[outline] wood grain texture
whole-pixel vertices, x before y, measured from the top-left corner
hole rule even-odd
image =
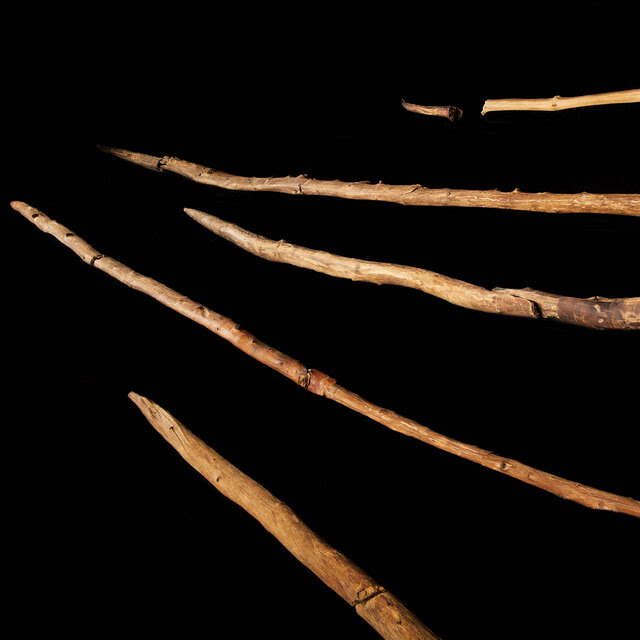
[[[554,111],[592,106],[640,102],[640,89],[570,97],[555,96],[547,99],[491,99],[485,101],[482,111],[482,116],[489,112],[502,111]]]
[[[577,503],[594,509],[613,511],[640,517],[640,502],[634,499],[617,495],[562,478],[514,460],[450,438],[416,422],[372,403],[339,385],[333,378],[319,371],[307,367],[300,362],[260,341],[231,320],[178,293],[161,283],[139,273],[119,262],[100,253],[70,230],[24,202],[13,201],[10,206],[42,231],[52,235],[75,253],[86,263],[99,269],[132,288],[144,293],[220,336],[248,355],[276,371],[312,393],[323,396],[366,416],[392,430],[414,438],[432,446]]]
[[[195,435],[167,411],[147,398],[132,392],[128,395],[151,424],[182,457],[189,464],[201,474],[221,493],[249,513],[299,561],[342,598],[386,640],[438,640],[438,636],[429,629],[396,598],[344,555],[332,547],[302,522],[290,508],[253,479],[243,473]]]
[[[584,299],[555,295],[529,289],[514,289],[496,288],[491,290],[437,273],[414,267],[355,259],[265,238],[212,215],[194,209],[184,208],[187,215],[212,232],[253,254],[271,261],[285,263],[309,269],[337,277],[379,284],[392,284],[416,289],[466,308],[491,313],[533,318],[551,318],[562,322],[591,328],[606,329],[640,329],[640,297],[614,299],[598,297]]]
[[[387,185],[382,183],[374,184],[367,182],[344,182],[337,180],[316,180],[303,175],[295,176],[262,178],[238,176],[168,156],[160,157],[110,147],[98,146],[105,152],[152,170],[163,172],[172,172],[199,183],[232,190],[267,191],[299,195],[330,196],[349,199],[382,201],[413,206],[443,206],[506,209],[558,213],[595,213],[640,216],[640,194],[598,194],[584,193],[570,194],[521,192],[517,189],[511,192],[503,192],[495,190],[431,189],[418,185]]]
[[[402,99],[401,103],[404,108],[408,111],[424,115],[443,117],[451,121],[452,122],[461,118],[463,114],[463,110],[455,106],[425,106],[407,102]]]

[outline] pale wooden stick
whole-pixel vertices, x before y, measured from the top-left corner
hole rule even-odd
[[[494,111],[555,111],[590,106],[640,102],[640,89],[630,90],[588,95],[569,97],[556,96],[546,99],[502,99],[486,100],[482,110],[482,115]]]
[[[249,513],[299,561],[342,598],[384,638],[390,640],[438,640],[438,636],[429,629],[394,596],[376,582],[344,555],[329,545],[301,521],[291,509],[254,480],[242,472],[196,436],[172,415],[151,400],[132,392],[128,396],[138,407],[150,423],[180,455],[221,493]]]
[[[438,448],[590,508],[621,512],[640,518],[640,502],[564,479],[513,460],[439,434],[431,429],[372,403],[344,388],[326,374],[307,367],[293,358],[268,346],[227,318],[182,295],[166,286],[133,270],[125,265],[100,253],[68,229],[34,208],[22,202],[12,202],[11,206],[41,230],[52,235],[88,263],[129,286],[148,295],[170,308],[204,326],[255,359],[270,367],[314,394],[328,398],[376,421],[392,430],[414,438]]]
[[[575,325],[603,329],[640,329],[640,297],[612,299],[599,297],[585,299],[559,296],[529,289],[507,289],[497,288],[490,290],[430,271],[414,267],[354,259],[265,238],[214,216],[197,210],[184,208],[188,215],[209,230],[248,251],[267,260],[295,265],[337,277],[380,284],[393,284],[417,289],[462,307],[492,313],[534,318],[550,318]]]
[[[504,192],[493,190],[431,189],[418,185],[400,185],[372,184],[368,182],[347,182],[311,179],[303,175],[292,177],[261,178],[237,176],[176,158],[155,156],[119,149],[101,146],[102,150],[125,160],[156,171],[170,171],[197,182],[231,190],[268,191],[300,195],[319,195],[361,200],[373,200],[391,202],[406,205],[469,207],[508,209],[560,213],[603,213],[636,216],[640,216],[640,194],[596,194],[584,193],[573,194],[529,193],[521,192],[517,189],[512,192]]]
[[[443,117],[448,119],[453,122],[454,121],[461,118],[463,113],[461,109],[455,106],[425,106],[407,102],[404,100],[401,101],[403,107],[407,110],[418,114]]]

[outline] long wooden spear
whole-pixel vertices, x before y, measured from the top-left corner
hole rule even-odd
[[[151,400],[132,392],[128,395],[151,424],[180,455],[221,493],[249,513],[297,559],[343,599],[386,640],[438,640],[438,636],[429,629],[396,598],[341,553],[328,544],[300,520],[290,508],[254,480],[242,472],[196,436],[172,415]]]
[[[52,235],[86,262],[134,289],[147,294],[161,303],[207,328],[255,359],[280,373],[308,391],[335,401],[393,430],[416,439],[564,498],[594,509],[614,511],[640,517],[640,502],[632,498],[624,497],[561,478],[519,462],[450,438],[416,422],[373,404],[341,386],[327,374],[308,368],[300,362],[262,342],[228,318],[215,312],[160,283],[99,252],[70,230],[24,202],[13,201],[10,206],[43,231]]]
[[[554,111],[591,106],[640,102],[640,89],[569,97],[556,96],[546,99],[493,99],[485,101],[482,111],[482,115],[494,111]]]
[[[373,200],[391,202],[406,205],[468,207],[507,209],[560,213],[602,213],[635,216],[640,216],[640,194],[599,194],[581,193],[575,194],[531,193],[521,192],[517,189],[511,192],[492,190],[432,189],[418,185],[400,185],[372,184],[368,182],[344,182],[336,180],[321,180],[309,178],[304,175],[268,178],[246,177],[234,175],[168,156],[162,157],[102,146],[98,146],[101,150],[138,165],[160,172],[173,172],[197,182],[231,190],[268,191],[300,195],[319,195],[361,200]]]
[[[534,318],[550,318],[574,325],[603,329],[640,329],[640,297],[614,299],[599,297],[585,299],[561,296],[528,289],[512,289],[496,288],[490,290],[430,271],[414,267],[355,259],[265,238],[214,216],[194,209],[185,208],[185,212],[204,227],[240,247],[267,260],[295,265],[337,277],[380,284],[393,284],[417,289],[462,307],[492,313]]]

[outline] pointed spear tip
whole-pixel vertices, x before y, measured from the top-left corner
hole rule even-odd
[[[119,158],[155,171],[161,171],[159,164],[163,157],[150,155],[124,149],[100,144],[95,144],[96,148],[103,152]]]
[[[95,147],[102,152],[111,154],[116,155],[122,155],[126,153],[126,150],[118,148],[100,144],[96,144]]]

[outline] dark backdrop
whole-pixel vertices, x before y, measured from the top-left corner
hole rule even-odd
[[[90,28],[72,45],[62,38],[33,64],[14,64],[7,121],[10,199],[27,200],[107,254],[237,321],[263,341],[323,371],[364,397],[451,436],[588,485],[640,498],[637,467],[638,337],[629,332],[604,332],[469,311],[409,289],[347,281],[260,260],[210,234],[181,213],[184,206],[202,209],[266,236],[354,257],[419,266],[485,286],[525,287],[574,296],[638,296],[638,219],[601,215],[561,215],[481,209],[409,208],[383,203],[225,191],[126,164],[95,149],[97,143],[179,157],[241,175],[293,175],[444,187],[567,192],[638,192],[638,105],[623,105],[550,113],[479,113],[485,98],[578,95],[638,87],[638,48],[622,35],[630,17],[585,2],[586,23],[548,13],[524,36],[528,13],[505,13],[511,28],[453,37],[456,11],[439,15],[426,32],[408,15],[399,46],[377,31],[361,46],[348,31],[328,26],[309,42],[306,28],[256,39],[259,24],[223,52],[212,45],[225,28],[218,23],[207,41],[160,38],[139,44],[125,27],[95,38]],[[239,508],[219,495],[156,434],[126,396],[132,389],[160,403],[219,452],[290,505],[305,522],[394,593],[443,638],[632,637],[637,611],[638,523],[629,516],[589,510],[385,429],[345,408],[307,393],[181,316],[89,267],[7,207],[2,218],[5,311],[6,511],[20,570],[13,579],[15,601],[26,608],[23,621],[85,636],[94,629],[147,636],[164,631],[185,637],[374,637],[376,633]],[[456,104],[465,114],[457,124],[405,112],[400,99],[426,104]],[[90,43],[109,52],[86,60]],[[396,36],[402,20],[386,25]]]

